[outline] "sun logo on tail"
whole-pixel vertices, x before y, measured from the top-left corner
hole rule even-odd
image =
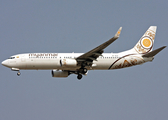
[[[137,44],[136,44],[134,48],[136,51],[137,52],[140,54],[148,53],[148,52],[152,51],[153,46],[154,42],[155,35],[156,31],[156,26],[151,26],[141,38]]]
[[[143,37],[145,38],[142,38],[140,44],[141,42],[141,46],[145,49],[150,49],[153,45],[153,43],[151,39],[147,37]]]
[[[148,39],[143,39],[142,44],[143,46],[149,48],[151,45],[151,41]]]

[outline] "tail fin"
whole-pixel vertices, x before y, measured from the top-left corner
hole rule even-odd
[[[145,33],[134,47],[133,49],[138,53],[141,54],[145,54],[152,51],[154,43],[155,36],[156,32],[157,26],[150,26],[149,28]]]

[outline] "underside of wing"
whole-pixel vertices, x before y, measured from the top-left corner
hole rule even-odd
[[[95,60],[100,56],[101,56],[104,51],[104,49],[117,39],[118,39],[122,29],[122,28],[121,26],[117,32],[114,37],[102,44],[86,53],[85,53],[78,57],[76,59],[78,63],[78,67],[79,66],[83,67],[87,65],[92,65],[93,60],[97,61]]]

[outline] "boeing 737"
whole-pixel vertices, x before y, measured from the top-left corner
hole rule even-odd
[[[112,43],[117,39],[118,39],[122,29],[122,27],[120,27],[114,37],[95,48],[85,53],[34,53],[20,54],[14,55],[7,59],[2,62],[2,66],[3,65],[9,68],[14,71],[18,71],[17,74],[19,77],[20,73],[21,75],[20,70],[52,70],[51,73],[52,73],[52,77],[67,77],[71,74],[76,74],[79,81],[82,77],[82,75],[87,75],[89,69],[90,70],[107,70],[124,68],[136,65],[139,65],[149,61],[153,60],[155,55],[167,46],[164,46],[152,51],[157,27],[155,26],[150,26],[149,28],[140,39],[136,45],[131,49],[123,52],[117,53],[104,53],[104,49]]]

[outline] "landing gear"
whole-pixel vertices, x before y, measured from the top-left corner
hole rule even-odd
[[[87,73],[87,69],[85,68],[81,68],[80,67],[79,72],[83,74]]]
[[[86,75],[84,74],[86,74],[88,70],[85,68],[80,68],[78,71],[77,75],[78,73],[77,78],[79,81],[82,77],[82,74]]]
[[[83,72],[84,74],[87,73],[87,69],[85,68],[83,68]]]
[[[19,77],[21,74],[19,70],[17,74]]]
[[[78,79],[79,81],[82,77],[81,73],[80,75],[79,73],[77,77]]]

